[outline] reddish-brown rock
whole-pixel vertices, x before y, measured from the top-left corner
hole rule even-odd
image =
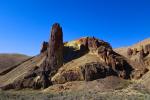
[[[3,87],[1,88],[6,89],[16,89],[29,88],[33,88],[37,89],[41,88],[45,88],[51,85],[51,78],[63,64],[63,34],[62,29],[58,23],[56,23],[52,26],[51,33],[51,34],[49,42],[50,43],[44,42],[43,43],[41,51],[42,55],[44,52],[44,54],[46,57],[46,58],[41,65],[36,67],[36,66],[26,74],[23,78],[15,80],[14,82]]]
[[[44,56],[34,65],[30,71],[20,78],[19,78],[13,82],[3,87],[3,89],[7,89],[16,88],[20,89],[25,88],[35,88],[33,89],[46,88],[53,84],[59,83],[63,83],[71,81],[89,81],[101,78],[104,78],[111,75],[120,77],[125,79],[129,79],[132,71],[133,70],[129,63],[125,60],[125,58],[118,54],[114,52],[110,44],[101,40],[91,37],[82,38],[71,42],[67,42],[63,44],[63,34],[62,29],[59,24],[57,24],[57,23],[52,26],[50,39],[48,43],[47,42],[43,42],[43,46],[42,47],[40,56]],[[141,56],[143,52],[141,50]],[[137,55],[138,51],[136,51]],[[30,63],[33,61],[29,62]]]
[[[134,51],[130,48],[128,48],[127,52],[127,56],[130,56],[128,57],[132,56],[133,52]]]
[[[53,69],[53,71],[56,70],[63,65],[63,34],[62,29],[58,23],[57,23],[53,25],[51,30],[51,34],[50,38],[49,43],[47,54],[47,57],[44,63],[43,64],[45,65],[42,65],[44,71],[48,71],[50,73]]]
[[[58,23],[56,23],[52,26],[50,40],[49,39],[49,44],[47,52],[47,56],[45,60],[41,66],[41,72],[42,72],[41,76],[42,78],[43,76],[42,81],[43,86],[41,86],[45,88],[48,87],[50,84],[50,80],[51,78],[63,64],[63,34],[62,29]]]
[[[48,46],[48,42],[45,42],[45,40],[42,44],[41,51],[39,52],[44,53],[46,50],[47,52]]]

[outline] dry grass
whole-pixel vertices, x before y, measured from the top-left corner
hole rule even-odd
[[[128,89],[116,90],[104,92],[100,92],[96,90],[86,90],[82,89],[84,90],[68,92],[54,93],[48,92],[50,93],[43,93],[42,91],[28,90],[24,90],[16,91],[12,90],[8,91],[0,91],[0,100],[150,100],[150,94],[146,93],[143,93],[136,90]]]

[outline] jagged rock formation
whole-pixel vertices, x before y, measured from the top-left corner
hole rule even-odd
[[[139,50],[136,48],[133,49],[129,48],[127,52],[127,56],[132,64],[133,64],[134,69],[135,69],[132,74],[132,78],[137,79],[141,78],[147,71],[148,73],[148,69],[146,65],[145,64],[144,58],[146,57],[148,53],[146,53],[148,52],[144,50],[143,46],[141,46]]]
[[[55,70],[62,66],[63,64],[63,34],[62,29],[59,24],[55,23],[57,24],[55,24],[52,26],[51,35],[49,42],[49,45],[47,53],[47,57],[44,64],[46,64],[41,66],[45,69],[44,70],[48,71]]]
[[[114,50],[119,52],[117,53],[119,53],[126,57],[126,60],[127,58],[129,63],[130,61],[130,63],[134,69],[134,71],[133,71],[131,76],[133,77],[131,78],[138,79],[139,79],[145,74],[149,71],[149,66],[150,66],[149,62],[149,58],[150,54],[149,56],[150,46],[150,40],[148,39],[145,40],[136,44],[132,46],[120,49],[118,49]]]
[[[130,77],[130,75],[133,69],[132,68],[124,59],[124,58],[117,54],[112,50],[112,48],[109,43],[103,41],[95,38],[94,37],[90,38],[91,37],[85,37],[87,38],[82,38],[78,40],[70,42],[71,43],[66,43],[65,46],[69,48],[69,47],[73,48],[74,52],[77,54],[83,54],[80,52],[87,52],[84,55],[76,60],[76,58],[77,57],[72,57],[74,58],[72,61],[68,62],[58,70],[57,75],[56,73],[52,79],[53,84],[62,83],[60,84],[65,83],[71,81],[77,81],[75,80],[82,81],[89,81],[94,80],[100,78],[104,78],[111,75],[120,77],[125,79],[129,79]],[[68,54],[66,54],[67,56],[68,58]],[[73,67],[71,66],[74,65]],[[77,67],[76,65],[77,63]]]
[[[77,40],[69,42],[67,42],[63,44],[63,34],[62,29],[58,23],[57,25],[57,23],[52,26],[50,39],[49,42],[43,42],[43,44],[40,55],[39,55],[17,67],[17,68],[11,71],[15,73],[15,70],[19,70],[24,73],[18,76],[17,78],[17,74],[14,74],[16,76],[12,77],[11,72],[6,74],[6,76],[0,77],[0,81],[3,79],[8,78],[9,75],[14,79],[12,80],[8,79],[9,81],[6,80],[0,83],[0,86],[4,89],[11,89],[18,88],[16,89],[29,88],[33,88],[37,89],[42,88],[46,88],[51,85],[59,83],[64,83],[72,81],[90,81],[101,78],[104,78],[108,76],[115,76],[119,77],[123,79],[130,79],[130,76],[133,70],[132,66],[128,63],[124,57],[114,52],[110,44],[104,41],[98,39],[94,37],[89,37],[81,38]],[[20,69],[26,66],[26,70]]]
[[[45,42],[43,42],[43,45],[41,51],[41,55],[44,55],[45,57],[41,64],[32,68],[31,70],[27,72],[27,74],[23,77],[16,80],[12,83],[9,84],[5,86],[3,86],[3,89],[16,88],[20,89],[23,88],[45,88],[51,85],[51,77],[54,73],[55,74],[59,67],[61,67],[63,64],[63,36],[62,29],[59,24],[55,23],[52,27],[51,31],[51,35],[50,38],[49,43]]]
[[[47,51],[48,47],[48,42],[45,42],[45,40],[42,44],[41,50],[40,53],[45,53],[43,52]]]
[[[41,75],[42,79],[42,83],[44,83],[42,87],[46,88],[47,87],[51,84],[50,83],[51,79],[50,81],[52,75],[54,75],[57,71],[63,64],[63,34],[62,29],[59,24],[55,23],[57,24],[55,24],[52,26],[51,35],[50,39],[48,44],[49,44],[47,51],[47,55],[46,53],[47,56],[45,60],[42,64],[41,66],[41,70],[42,74]]]

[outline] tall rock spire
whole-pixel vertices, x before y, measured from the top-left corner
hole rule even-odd
[[[42,85],[43,83],[42,87],[46,88],[47,87],[51,84],[49,83],[51,79],[51,78],[63,64],[63,34],[62,29],[58,23],[54,23],[56,24],[53,24],[51,31],[51,34],[50,39],[48,44],[48,48],[46,54],[47,56],[45,60],[41,65],[42,70],[40,71],[42,71],[41,75],[42,79]]]
[[[51,31],[51,37],[50,35],[49,45],[47,59],[48,60],[46,68],[47,67],[49,69],[54,70],[52,69],[56,69],[62,66],[63,64],[63,34],[62,29],[58,23],[54,23],[56,24],[53,24]]]

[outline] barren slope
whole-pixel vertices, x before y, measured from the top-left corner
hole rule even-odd
[[[23,61],[24,61],[29,58],[29,56],[18,54],[0,54],[0,73],[5,70],[12,67],[13,66],[14,66],[22,62]]]
[[[22,78],[26,73],[34,67],[36,66],[40,66],[39,65],[43,59],[44,59],[46,58],[42,55],[34,57],[31,59],[30,59],[27,61],[18,66],[14,69],[6,74],[0,77],[0,86],[1,86],[12,83],[14,81],[18,78]]]

